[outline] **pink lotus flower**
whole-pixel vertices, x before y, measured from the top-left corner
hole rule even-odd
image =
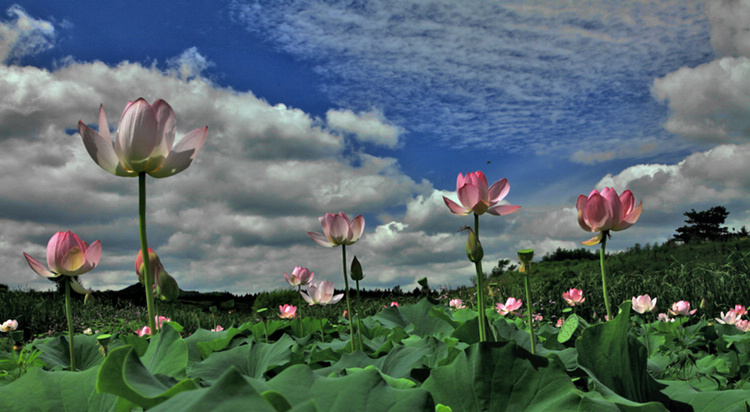
[[[675,320],[674,318],[670,318],[666,313],[659,313],[657,317],[657,320],[664,322],[674,322]]]
[[[151,273],[154,277],[154,282],[157,283],[160,273],[164,271],[163,265],[162,265],[158,256],[151,248],[148,248],[149,259],[149,263],[151,267]],[[135,263],[135,270],[141,284],[144,284],[145,269],[143,259],[143,255],[142,250],[139,250]]]
[[[147,326],[142,327],[144,328],[135,331],[135,333],[138,335],[136,336],[142,337],[145,335],[151,335],[151,329]]]
[[[224,328],[220,325],[216,325],[216,327],[211,329],[211,332],[219,332],[224,330]]]
[[[750,330],[750,320],[739,320],[735,325],[737,329],[743,332],[749,332]]]
[[[390,306],[393,307],[398,307],[400,306],[398,302],[394,301],[390,303]]]
[[[516,314],[516,312],[522,305],[522,300],[517,300],[513,297],[509,297],[505,304],[499,303],[496,304],[496,311],[500,314],[504,316],[508,314]]]
[[[307,289],[307,293],[301,291],[300,293],[303,299],[310,305],[319,304],[324,306],[330,304],[334,304],[341,300],[344,295],[343,293],[334,296],[334,285],[332,282],[322,281],[319,286],[314,283],[310,283]]]
[[[721,318],[715,318],[716,322],[722,324],[735,325],[740,319],[740,315],[737,315],[737,313],[734,309],[730,309],[727,313],[721,312]]]
[[[573,288],[568,291],[563,293],[562,296],[567,303],[571,306],[581,305],[586,300],[583,296],[582,291],[575,288]]]
[[[642,314],[646,312],[652,312],[656,310],[656,303],[658,298],[654,298],[653,301],[648,294],[644,295],[639,295],[637,298],[635,297],[632,298],[632,309],[638,313]]]
[[[327,213],[319,219],[323,228],[324,234],[312,232],[307,232],[310,237],[317,243],[326,247],[333,247],[341,245],[350,245],[356,242],[362,235],[365,225],[365,221],[361,214],[350,221],[344,212],[336,214]]]
[[[618,231],[627,229],[637,221],[641,213],[642,207],[642,201],[636,208],[633,194],[630,190],[626,190],[619,197],[613,188],[604,188],[601,193],[594,189],[588,196],[580,195],[577,200],[578,220],[580,227],[584,230],[590,232],[599,232],[596,236],[582,243],[586,245],[594,245],[600,243],[604,235],[608,235],[609,230]]]
[[[300,286],[307,285],[314,277],[314,273],[308,269],[297,265],[289,276],[285,271],[284,276],[286,280],[290,285],[295,286]]]
[[[560,328],[561,327],[563,326],[565,319],[563,318],[559,318],[556,323],[556,327]]]
[[[451,299],[449,302],[449,306],[454,308],[457,309],[462,309],[466,308],[466,306],[463,302],[462,299]]]
[[[746,306],[740,305],[735,305],[734,311],[735,311],[738,317],[747,314],[748,312],[745,307]]]
[[[488,189],[488,181],[485,175],[480,171],[467,173],[465,177],[460,173],[457,178],[456,188],[459,200],[462,203],[463,207],[455,202],[443,196],[444,201],[452,213],[459,215],[467,215],[473,212],[480,216],[486,212],[497,216],[510,214],[518,210],[521,206],[507,205],[496,205],[503,200],[509,191],[510,187],[506,178],[493,183]]]
[[[16,330],[18,326],[18,322],[15,320],[9,319],[0,325],[0,332],[7,332],[14,331]]]
[[[296,317],[297,316],[296,312],[297,308],[298,307],[286,304],[285,305],[279,306],[280,312],[280,313],[279,317],[285,319],[292,319]]]
[[[697,311],[697,309],[690,310],[690,302],[685,301],[674,302],[670,310],[668,312],[674,316],[680,315],[687,316],[691,315]]]
[[[78,129],[88,153],[97,164],[105,170],[117,176],[136,176],[142,171],[156,178],[167,177],[178,173],[189,167],[204,143],[207,135],[207,127],[194,130],[186,135],[174,146],[176,119],[173,109],[164,100],[158,100],[151,106],[142,97],[133,102],[129,102],[123,112],[114,140],[111,137],[109,127],[103,106],[100,106],[99,117],[99,132],[95,131],[80,120]]]
[[[45,268],[39,261],[24,252],[25,257],[31,269],[41,276],[52,278],[63,276],[69,276],[71,280],[71,287],[80,294],[90,294],[74,277],[90,271],[98,264],[101,254],[101,244],[99,239],[90,245],[82,240],[76,235],[70,231],[64,232],[60,231],[53,235],[47,246],[47,260],[49,269]]]
[[[170,318],[163,316],[155,316],[155,320],[156,328],[160,330],[161,329],[164,322],[169,322],[171,321]]]

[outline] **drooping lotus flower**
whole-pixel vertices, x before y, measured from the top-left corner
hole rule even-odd
[[[500,315],[515,314],[518,309],[522,306],[522,300],[517,300],[513,297],[509,297],[505,304],[499,303],[496,304],[496,310]]]
[[[151,105],[141,97],[134,102],[130,101],[123,111],[114,140],[112,139],[103,106],[100,106],[99,117],[99,131],[95,131],[80,120],[78,129],[88,153],[97,164],[108,172],[118,176],[137,176],[140,172],[144,172],[156,178],[168,177],[178,173],[189,167],[204,143],[207,135],[207,127],[194,130],[182,137],[178,143],[174,145],[176,125],[176,118],[173,110],[167,102],[159,99]]]
[[[72,289],[81,294],[90,293],[74,277],[90,271],[98,264],[101,254],[101,244],[99,239],[90,245],[83,241],[75,234],[69,231],[65,232],[58,231],[49,241],[47,247],[47,260],[49,269],[34,258],[24,252],[25,257],[30,267],[39,275],[50,278],[55,278],[61,276],[66,276],[70,277]]]
[[[297,307],[292,305],[286,304],[284,305],[280,305],[279,307],[280,313],[279,317],[285,319],[293,319],[297,316],[296,313]]]
[[[577,306],[582,304],[586,300],[583,296],[582,291],[575,288],[573,288],[568,291],[563,293],[562,295],[566,302],[571,306]]]
[[[148,260],[151,267],[151,273],[154,278],[152,289],[157,297],[164,301],[169,302],[176,300],[180,294],[180,290],[177,282],[164,268],[157,254],[150,248],[148,248],[149,254]],[[135,269],[141,284],[144,284],[145,274],[145,268],[143,260],[143,255],[140,249],[135,262]]]
[[[485,175],[481,171],[467,173],[465,177],[460,173],[457,178],[456,188],[459,200],[463,206],[443,196],[444,201],[452,213],[459,215],[467,215],[473,212],[479,215],[489,213],[497,216],[510,214],[518,210],[521,206],[507,205],[496,205],[509,193],[510,185],[505,178],[494,183],[488,189],[488,181]]]
[[[588,196],[580,195],[577,200],[578,220],[580,227],[587,232],[599,232],[596,236],[582,243],[586,245],[594,245],[600,243],[602,239],[610,230],[619,231],[627,229],[637,221],[641,213],[642,207],[642,201],[636,208],[634,197],[630,190],[626,190],[619,197],[613,188],[605,188],[600,192],[594,189]]]
[[[14,331],[16,330],[18,326],[18,322],[15,320],[9,319],[0,325],[0,332],[9,332]]]
[[[311,283],[308,285],[307,292],[300,292],[303,299],[310,305],[319,304],[324,306],[330,304],[335,304],[343,298],[344,294],[333,295],[334,291],[334,286],[333,282],[323,281],[318,285]]]
[[[646,312],[652,312],[656,310],[656,303],[658,298],[654,298],[653,301],[648,294],[644,295],[640,295],[636,298],[637,297],[632,297],[632,309],[638,313],[642,314]]]
[[[290,285],[295,286],[303,286],[308,284],[314,277],[314,272],[312,272],[308,269],[297,265],[289,276],[285,271],[284,276],[286,280]]]
[[[343,245],[350,245],[356,242],[362,235],[365,225],[365,221],[362,215],[359,215],[350,221],[345,213],[341,212],[337,214],[326,213],[326,215],[319,218],[321,224],[324,232],[323,234],[312,232],[307,232],[310,237],[317,243],[326,247],[333,247]]]
[[[691,315],[697,311],[697,309],[690,310],[690,303],[686,301],[680,301],[673,303],[673,304],[669,311],[673,316],[680,315],[687,316]]]

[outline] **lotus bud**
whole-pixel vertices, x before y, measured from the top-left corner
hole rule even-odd
[[[475,234],[471,228],[469,228],[469,234],[468,239],[466,245],[466,250],[467,256],[471,262],[479,262],[483,257],[483,250],[480,242]]]
[[[180,293],[179,289],[178,284],[174,278],[162,269],[157,278],[156,290],[157,294],[162,301],[169,302],[173,301],[177,299]]]
[[[361,265],[356,256],[353,259],[351,266],[350,272],[350,276],[352,280],[357,281],[362,280],[364,277],[363,271]]]

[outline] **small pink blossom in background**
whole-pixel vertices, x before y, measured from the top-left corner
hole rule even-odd
[[[510,186],[505,178],[494,183],[488,189],[488,180],[482,171],[473,172],[467,173],[465,178],[460,172],[457,178],[457,182],[456,187],[459,200],[463,206],[443,196],[444,201],[452,213],[459,215],[467,215],[473,212],[477,215],[481,215],[487,213],[498,216],[510,214],[518,210],[521,206],[508,205],[504,204],[498,205],[499,202],[503,200],[509,191]]]
[[[211,332],[219,332],[224,330],[224,329],[221,325],[217,325],[216,327],[211,329]]]
[[[564,323],[564,318],[560,318],[557,320],[556,327],[561,328]]]
[[[135,332],[139,337],[143,337],[145,335],[151,335],[151,329],[147,326],[142,327],[144,328],[135,331]]]
[[[319,285],[314,283],[310,283],[307,289],[307,293],[301,291],[300,293],[303,299],[310,305],[319,304],[324,306],[330,304],[334,304],[341,300],[344,294],[333,295],[334,293],[334,286],[333,282],[326,281],[322,281]]]
[[[280,313],[279,317],[285,319],[292,319],[296,317],[297,315],[296,313],[297,307],[292,305],[287,304],[283,305],[279,305]]]
[[[14,331],[16,330],[18,326],[18,322],[15,320],[10,319],[1,324],[0,327],[0,332],[7,332]]]
[[[738,320],[735,325],[737,329],[743,332],[749,332],[750,330],[750,320]]]
[[[286,272],[283,273],[286,280],[290,285],[295,286],[303,286],[308,284],[314,277],[314,273],[308,269],[297,265],[289,276]]]
[[[583,296],[582,291],[575,288],[573,288],[568,291],[563,293],[562,296],[567,303],[571,306],[581,305],[585,300]]]
[[[539,313],[535,314],[534,315],[532,321],[535,322],[539,322],[543,321],[543,316]]]
[[[391,302],[389,306],[393,307],[396,306],[394,307],[398,307],[400,306],[398,302],[394,301],[392,302]],[[388,306],[389,305],[384,305],[384,308],[387,308]]]
[[[735,309],[730,309],[727,313],[721,312],[721,318],[715,318],[716,322],[722,324],[735,325],[740,319]]]
[[[638,313],[643,314],[646,312],[654,312],[656,309],[656,303],[658,298],[651,299],[647,293],[646,295],[641,295],[637,297],[632,297],[632,309]]]
[[[335,247],[341,245],[350,245],[356,242],[362,235],[365,225],[365,221],[363,216],[359,215],[350,221],[345,213],[341,212],[337,214],[326,213],[325,216],[319,217],[324,233],[307,232],[310,237],[317,243],[326,247]]]
[[[690,310],[690,303],[686,301],[678,301],[680,302],[675,302],[669,310],[669,313],[675,316],[679,315],[688,316],[693,314],[698,310],[696,309]]]
[[[735,306],[734,310],[738,317],[745,315],[748,313],[744,305],[736,305]]]
[[[348,319],[348,311],[346,310],[344,310],[342,314],[342,316],[344,319]]]
[[[496,304],[496,311],[500,314],[504,316],[510,313],[515,314],[518,309],[522,306],[522,300],[517,300],[513,297],[509,297],[505,304],[499,303]]]
[[[641,213],[642,203],[635,207],[635,200],[631,190],[625,190],[619,197],[613,188],[605,188],[600,192],[594,189],[588,196],[580,195],[576,204],[579,226],[586,232],[599,232],[596,236],[582,243],[586,245],[594,245],[600,243],[605,235],[610,231],[619,231],[627,229],[637,221]]]
[[[674,319],[669,317],[669,315],[665,313],[659,313],[657,317],[657,320],[664,322],[673,322],[676,320]]]
[[[463,302],[462,299],[451,299],[449,302],[449,306],[454,308],[457,309],[461,309],[466,308],[466,306]]]
[[[157,330],[159,330],[161,329],[164,322],[169,322],[171,321],[170,318],[163,316],[157,316],[159,315],[155,316],[155,322]]]

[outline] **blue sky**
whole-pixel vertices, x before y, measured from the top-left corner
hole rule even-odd
[[[487,271],[501,258],[515,258],[515,250],[532,246],[540,257],[558,247],[574,248],[590,237],[576,225],[575,197],[606,186],[632,190],[644,211],[638,224],[614,236],[610,249],[667,240],[684,219],[682,212],[722,204],[731,212],[727,225],[737,228],[748,223],[750,99],[750,2],[700,1],[609,2],[485,1],[378,1],[359,3],[332,1],[288,1],[122,2],[110,4],[37,0],[10,5],[0,17],[0,165],[3,183],[0,189],[0,260],[7,269],[0,281],[19,287],[42,288],[50,284],[27,268],[22,250],[42,259],[47,239],[58,230],[72,230],[88,242],[101,238],[104,250],[100,266],[81,280],[94,289],[121,288],[136,281],[131,268],[138,249],[136,221],[136,180],[111,176],[91,162],[75,129],[78,120],[94,125],[102,103],[112,125],[129,99],[167,100],[177,113],[178,137],[197,127],[209,126],[208,140],[192,167],[173,178],[149,181],[149,241],[184,289],[256,292],[285,286],[282,274],[302,265],[341,286],[339,251],[317,247],[304,232],[320,230],[317,217],[329,211],[366,216],[366,234],[350,251],[363,261],[366,288],[414,287],[417,279],[426,276],[436,285],[467,284],[473,271],[463,252],[464,233],[455,233],[472,219],[451,215],[441,197],[455,198],[456,174],[482,170],[492,182],[507,177],[512,187],[506,201],[523,207],[511,216],[480,218]]]

